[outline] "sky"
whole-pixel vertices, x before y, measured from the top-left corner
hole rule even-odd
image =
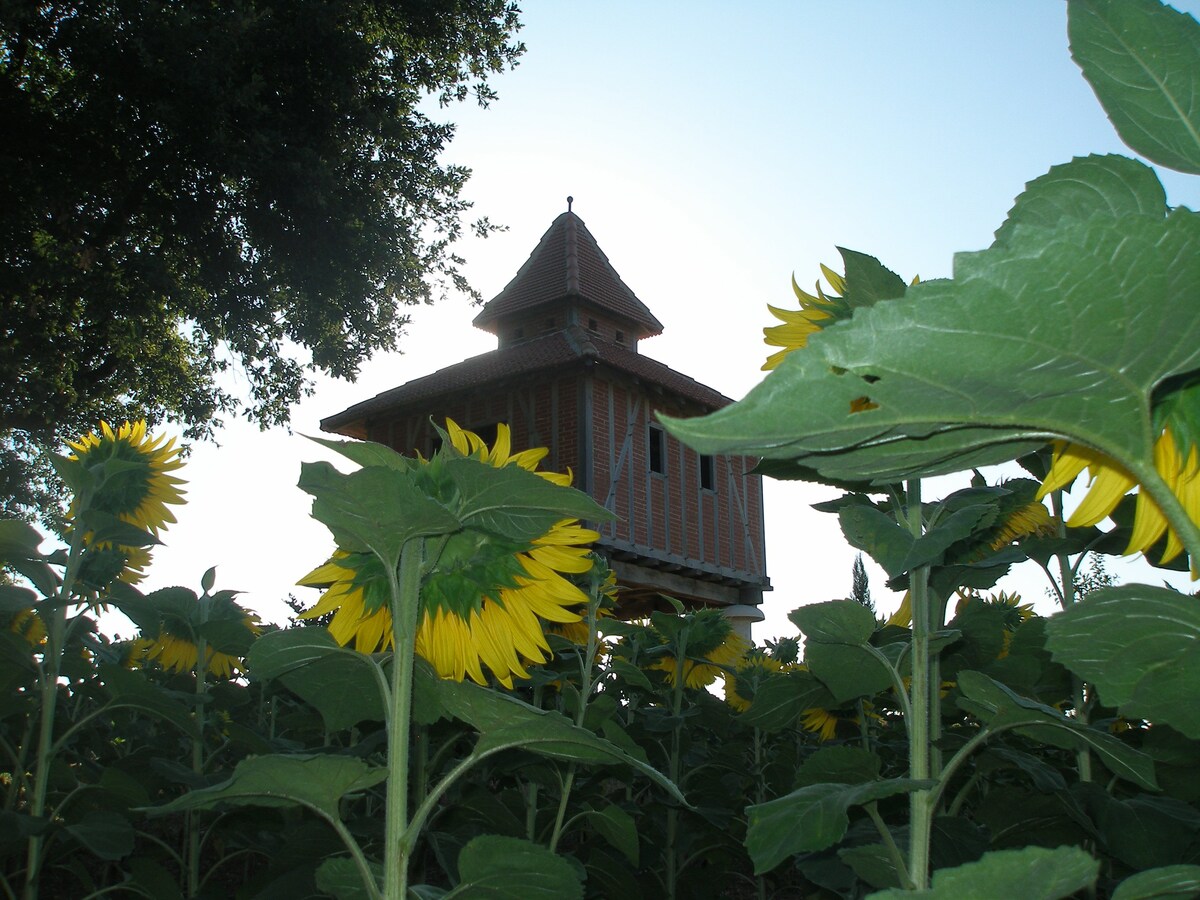
[[[487,300],[500,293],[572,195],[574,207],[623,280],[665,325],[663,335],[641,342],[640,351],[736,399],[761,380],[768,303],[792,307],[791,278],[811,288],[822,262],[840,270],[839,246],[869,253],[906,279],[949,276],[955,252],[985,248],[1025,183],[1075,156],[1112,152],[1135,155],[1122,145],[1068,53],[1065,2],[1010,0],[998,3],[939,0],[798,0],[749,4],[531,0],[521,3],[525,53],[516,69],[492,78],[499,97],[486,111],[464,104],[430,112],[458,127],[444,160],[473,169],[463,197],[507,232],[459,243],[467,277]],[[302,461],[335,458],[302,435],[318,435],[320,419],[402,383],[495,347],[495,338],[470,325],[478,310],[465,295],[453,295],[438,304],[415,308],[400,353],[376,356],[353,383],[318,378],[314,395],[294,409],[290,431],[229,421],[215,445],[196,444],[185,470],[187,496],[142,589],[181,584],[197,589],[204,570],[217,566],[217,587],[243,591],[241,601],[265,620],[286,623],[288,594],[312,605],[318,593],[294,584],[334,549],[327,530],[309,517],[311,499],[296,487]],[[775,589],[764,600],[765,622],[755,628],[755,640],[796,633],[786,614],[800,605],[848,596],[855,551],[844,542],[835,517],[809,508],[838,494],[830,488],[766,481],[767,569]],[[1043,574],[1028,564],[1000,583],[1051,613]],[[1200,209],[1200,179],[1160,170],[1171,203]],[[1164,574],[1135,561],[1108,565],[1119,580],[1161,583]],[[868,561],[872,592],[881,613],[893,611],[901,599],[884,588],[882,571]],[[925,496],[943,496],[958,485],[939,481]],[[1200,0],[1175,7],[1200,16]]]

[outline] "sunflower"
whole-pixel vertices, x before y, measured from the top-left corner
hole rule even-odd
[[[415,649],[443,677],[486,684],[484,664],[504,687],[513,688],[513,676],[529,678],[525,663],[544,663],[551,653],[541,623],[575,624],[582,618],[571,608],[588,602],[588,595],[565,576],[584,574],[593,568],[588,546],[599,538],[598,532],[580,526],[576,519],[563,519],[533,541],[518,543],[476,527],[467,527],[447,537],[440,548],[435,569],[423,578]],[[300,617],[309,619],[333,612],[329,630],[337,640],[367,654],[392,646],[392,621],[387,574],[374,554],[337,552],[331,560],[306,575],[299,584],[326,588],[316,605]],[[493,447],[448,419],[446,433],[453,451],[495,468],[515,465],[561,486],[569,486],[571,475],[536,470],[549,451],[543,447],[512,454],[510,429],[501,423]],[[436,482],[439,469],[422,459],[424,474]]]
[[[1050,536],[1053,532],[1054,520],[1041,502],[1034,501],[1019,507],[1002,520],[998,530],[989,543],[990,549],[997,551],[1024,537],[1037,536]]]
[[[801,726],[805,731],[817,734],[821,743],[835,738],[840,724],[852,725],[857,728],[861,721],[856,711],[848,709],[829,709],[822,707],[813,707],[805,710],[802,715]],[[875,713],[873,705],[864,700],[862,704],[864,713],[868,719],[883,722],[882,717]]]
[[[1200,452],[1196,446],[1200,433],[1200,403],[1200,385],[1191,385],[1168,396],[1154,410],[1159,431],[1153,447],[1154,466],[1193,522],[1200,522]],[[1069,487],[1086,467],[1089,477],[1089,490],[1067,521],[1068,527],[1089,527],[1097,524],[1111,514],[1127,493],[1139,486],[1137,480],[1120,464],[1098,451],[1076,444],[1059,441],[1054,444],[1052,464],[1039,493],[1039,499],[1052,491]],[[1180,554],[1183,546],[1176,532],[1170,528],[1159,506],[1144,489],[1138,488],[1133,529],[1125,554],[1146,553],[1166,534],[1167,538],[1160,563],[1167,563]]]
[[[768,357],[761,369],[769,371],[777,367],[790,352],[806,347],[809,337],[835,322],[850,318],[856,304],[845,297],[846,289],[845,278],[821,263],[820,269],[834,293],[826,294],[818,280],[815,286],[815,296],[801,289],[793,276],[792,287],[799,304],[799,309],[787,310],[768,305],[768,309],[782,324],[764,328],[764,342],[770,346],[783,348]],[[852,412],[859,412],[879,407],[864,396],[852,402]],[[920,283],[918,277],[911,280],[913,285]]]
[[[763,370],[775,369],[788,353],[806,346],[809,337],[834,321],[849,317],[851,311],[843,298],[837,295],[830,297],[825,294],[818,281],[815,287],[815,296],[801,289],[793,276],[792,281],[793,291],[799,302],[799,310],[785,310],[769,305],[767,310],[784,324],[764,328],[764,342],[770,346],[784,348],[770,356],[762,366]],[[845,292],[844,278],[822,264],[820,268],[834,291],[840,294]]]
[[[68,445],[75,452],[68,458],[101,478],[96,490],[88,502],[89,507],[111,514],[130,524],[155,534],[177,520],[166,506],[185,502],[179,486],[186,482],[167,474],[183,466],[174,439],[167,441],[165,436],[147,438],[145,420],[134,423],[126,422],[114,432],[107,422],[100,422],[100,435],[93,431]],[[74,498],[67,516],[73,520],[80,513],[79,498]]]
[[[601,618],[612,616],[611,609],[615,606],[617,594],[619,590],[614,572],[605,565],[606,573],[597,588],[598,594],[595,616],[597,624]],[[591,633],[586,615],[577,621],[571,622],[549,622],[546,630],[550,633],[556,634],[579,646],[587,646]],[[602,564],[602,560],[596,564]]]
[[[147,660],[154,660],[165,670],[178,673],[194,671],[198,661],[199,649],[193,636],[175,632],[165,626],[154,640],[143,639],[133,643],[130,649],[130,656],[125,665],[130,668],[136,667],[138,654]],[[242,660],[238,656],[216,650],[210,645],[206,645],[205,668],[212,675],[228,679],[243,668]],[[257,615],[245,612],[241,619],[242,626],[254,634],[259,634],[261,624]]]
[[[762,650],[752,649],[735,665],[734,672],[725,674],[725,701],[738,712],[742,712],[749,708],[760,686],[772,677],[785,671],[783,664]]]
[[[733,669],[750,648],[749,642],[734,631],[728,619],[717,609],[703,609],[690,614],[691,620],[682,671],[685,687],[697,689],[706,687],[728,671]],[[666,672],[666,682],[673,687],[676,682],[676,673],[679,668],[677,656],[668,651],[650,667]]]
[[[17,635],[33,646],[38,647],[46,642],[46,630],[41,618],[33,608],[25,608],[17,611],[12,617],[8,625],[9,631]]]

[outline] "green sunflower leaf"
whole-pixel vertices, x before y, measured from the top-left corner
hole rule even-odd
[[[869,697],[892,686],[893,682],[890,666],[864,646],[815,643],[806,646],[805,661],[811,671],[829,690],[839,704],[862,697]]]
[[[773,733],[792,727],[808,708],[832,706],[836,702],[826,687],[810,672],[797,671],[770,678],[759,686],[750,706],[738,719],[744,723],[757,728],[766,733]]]
[[[422,491],[408,473],[380,466],[370,467],[345,475],[326,462],[305,462],[303,466],[299,486],[314,497],[312,515],[328,527],[341,549],[352,552],[373,552],[389,565],[397,566],[403,545],[413,537],[452,533],[462,526],[457,517]]]
[[[338,453],[363,467],[380,466],[405,471],[410,470],[417,462],[384,445],[369,441],[339,441],[308,435],[304,435],[310,440]]]
[[[1017,694],[1005,685],[979,672],[964,669],[956,674],[957,685],[963,696],[956,701],[960,707],[984,721],[995,731],[1015,730],[1020,734],[1052,746],[1073,750],[1085,747],[1093,751],[1112,773],[1147,790],[1158,790],[1153,761],[1149,756],[1123,743],[1112,736],[1069,718],[1053,708]]]
[[[980,860],[949,869],[934,871],[930,889],[909,891],[894,888],[870,894],[866,900],[990,900],[997,897],[1019,897],[1023,900],[1058,900],[1071,896],[1093,884],[1098,874],[1100,862],[1078,847],[1060,847],[1053,849],[1030,846],[1015,850],[1004,850],[985,853]]]
[[[754,865],[755,874],[763,874],[773,869],[793,854],[820,851],[832,846],[843,838],[849,825],[848,808],[899,794],[932,787],[933,782],[908,779],[889,779],[854,785],[825,783],[806,786],[780,798],[748,807],[748,825],[745,843]]]
[[[833,644],[865,645],[875,631],[875,618],[869,609],[854,600],[834,600],[802,606],[790,613],[788,617],[806,637],[806,641]]]
[[[369,766],[362,760],[346,756],[324,755],[271,755],[246,758],[238,763],[231,777],[223,783],[190,792],[166,804],[141,810],[156,816],[196,809],[210,809],[220,805],[280,807],[301,806],[309,808],[331,821],[339,821],[339,801],[344,795],[373,787],[387,778],[387,768]]]
[[[907,288],[904,280],[881,264],[876,258],[860,252],[838,247],[838,252],[843,257],[845,278],[845,300],[850,306],[855,308],[872,305],[878,301],[903,297]]]
[[[379,895],[378,888],[373,894],[364,883],[364,876],[354,859],[346,857],[333,857],[324,860],[315,871],[315,882],[319,890],[340,900],[368,900]],[[376,886],[384,882],[383,864],[369,862],[370,876],[375,880]]]
[[[558,520],[569,518],[598,522],[611,520],[614,516],[581,491],[557,485],[514,464],[497,468],[470,457],[451,457],[443,461],[444,471],[454,483],[458,493],[455,511],[463,523],[517,541],[531,541],[543,535]]]
[[[123,707],[142,710],[174,725],[185,734],[192,735],[194,728],[191,712],[187,707],[173,699],[164,688],[152,682],[143,675],[112,664],[101,664],[98,668],[98,673],[111,698],[107,706],[108,710]]]
[[[1082,220],[1095,216],[1151,215],[1162,218],[1167,208],[1165,192],[1154,170],[1140,162],[1120,155],[1096,155],[1092,154],[1051,168],[1048,173],[1029,182],[995,235],[997,243],[1006,244],[1012,240],[1018,227],[1033,227],[1051,229],[1064,220]]]
[[[1112,894],[1112,900],[1152,900],[1156,898],[1190,898],[1200,895],[1200,866],[1184,864],[1156,868],[1140,872],[1122,881]]]
[[[115,811],[97,809],[85,813],[79,820],[67,825],[65,830],[89,851],[102,860],[118,860],[130,854],[134,848],[134,829],[128,818]]]
[[[676,785],[656,769],[610,742],[577,725],[557,711],[538,709],[514,697],[470,683],[438,678],[428,666],[416,665],[414,672],[416,694],[434,697],[444,713],[472,725],[481,733],[475,750],[477,754],[494,752],[500,749],[523,748],[543,756],[592,764],[616,764],[628,766],[648,777],[682,803],[686,801]]]
[[[316,708],[330,731],[342,730],[364,721],[385,721],[384,702],[375,669],[378,664],[370,657],[341,647],[325,628],[313,626],[271,632],[260,637],[249,650],[246,666],[254,677],[264,680],[279,679],[287,687]]]
[[[483,835],[473,839],[464,846],[458,857],[459,885],[444,895],[445,900],[452,898],[469,898],[480,900],[583,900],[583,889],[578,872],[567,860],[544,847],[522,839],[493,835]]]
[[[1151,392],[1163,379],[1200,369],[1200,318],[1194,315],[1195,296],[1200,295],[1200,215],[1179,208],[1163,219],[1141,215],[1062,222],[1053,229],[1016,230],[1013,243],[955,257],[955,280],[925,282],[909,288],[903,301],[886,301],[857,312],[852,320],[812,336],[805,350],[792,353],[744,399],[706,417],[664,420],[670,431],[703,454],[742,454],[796,460],[830,478],[888,483],[916,476],[942,474],[1019,457],[1057,436],[1091,446],[1132,467],[1152,466]],[[876,407],[862,410],[861,397],[867,396]]]
[[[609,804],[600,810],[588,810],[582,814],[601,837],[625,856],[629,863],[636,868],[639,864],[639,852],[640,848],[637,824],[633,816],[615,804]]]
[[[1200,738],[1200,708],[1196,701],[1196,685],[1200,683],[1200,607],[1196,598],[1162,588],[1135,584],[1093,591],[1087,599],[1048,619],[1046,645],[1053,658],[1096,687],[1102,702],[1130,718],[1142,718],[1168,725],[1189,737]]]
[[[1200,174],[1200,108],[1195,101],[1200,92],[1200,25],[1190,16],[1154,0],[1070,0],[1068,7],[1068,31],[1071,53],[1123,141],[1132,149],[1155,162],[1187,173]]]

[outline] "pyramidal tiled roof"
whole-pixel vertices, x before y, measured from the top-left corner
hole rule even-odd
[[[660,386],[711,411],[729,405],[731,399],[651,358],[573,327],[557,331],[505,348],[494,350],[457,363],[379,394],[321,421],[321,430],[365,439],[367,434],[365,422],[374,416],[398,410],[411,409],[453,394],[471,391],[515,377],[520,378],[588,363],[599,364],[612,371],[625,373],[647,383]]]
[[[511,315],[529,312],[546,304],[556,304],[567,298],[579,297],[605,312],[635,324],[641,338],[660,334],[664,327],[621,279],[581,219],[569,210],[556,218],[522,267],[504,289],[484,306],[473,322],[475,326],[496,334],[498,321]]]

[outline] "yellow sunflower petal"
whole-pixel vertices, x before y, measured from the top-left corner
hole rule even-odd
[[[1068,526],[1073,527],[1088,527],[1096,524],[1108,516],[1115,508],[1121,500],[1137,483],[1134,479],[1111,463],[1097,463],[1090,468],[1095,473],[1095,477],[1084,499],[1068,519]]]

